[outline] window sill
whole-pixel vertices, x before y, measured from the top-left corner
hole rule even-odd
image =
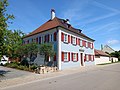
[[[77,46],[76,44],[72,44],[72,45]]]
[[[69,43],[64,41],[65,44],[67,44]]]
[[[76,61],[72,61],[74,62],[78,62],[77,59]]]

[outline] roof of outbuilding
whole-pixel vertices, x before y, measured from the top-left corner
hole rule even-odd
[[[61,27],[73,32],[78,34],[93,41],[95,41],[82,33],[81,32],[82,30],[74,28],[69,24],[66,22],[66,20],[55,17],[52,21],[51,19],[49,20],[38,28],[29,34],[24,37],[25,38],[31,36],[32,36],[41,32],[42,32],[52,29],[52,28]]]
[[[95,56],[108,56],[110,55],[100,50],[96,50],[95,48],[94,53],[95,51]]]

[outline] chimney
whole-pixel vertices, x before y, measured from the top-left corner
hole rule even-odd
[[[51,19],[52,21],[55,17],[55,10],[53,9],[51,9]]]
[[[66,19],[66,21],[69,25],[70,24],[69,19]]]

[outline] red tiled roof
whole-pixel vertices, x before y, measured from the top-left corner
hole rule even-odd
[[[94,51],[96,56],[110,56],[104,52],[100,50],[96,50],[96,48]]]
[[[71,26],[71,25],[66,23],[64,19],[60,19],[56,17],[52,20],[51,19],[49,20],[38,28],[29,34],[24,37],[24,38],[27,37],[37,34],[41,32],[46,31],[50,29],[58,27],[62,27],[76,33],[82,36],[94,41],[94,40],[90,38],[82,33],[81,34],[81,30],[80,29],[76,29]]]

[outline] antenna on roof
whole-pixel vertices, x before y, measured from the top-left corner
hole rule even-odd
[[[53,9],[51,9],[51,19],[52,21],[55,17],[55,10]]]

